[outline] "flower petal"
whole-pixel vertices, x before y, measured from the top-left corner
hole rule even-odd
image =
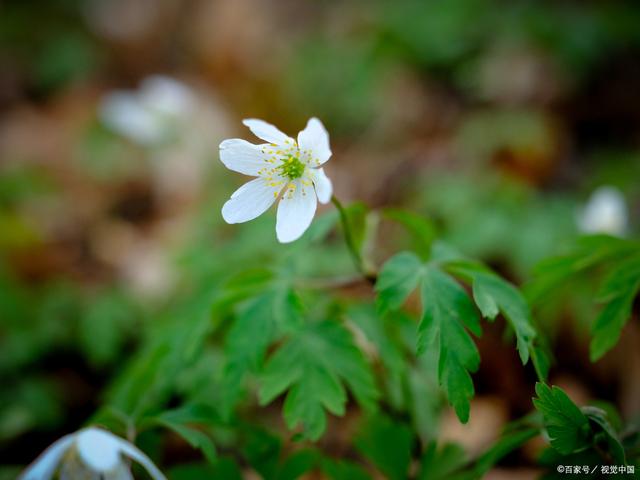
[[[279,193],[285,185],[285,181],[278,178],[271,180],[263,178],[256,178],[242,186],[232,194],[231,198],[224,205],[222,209],[222,215],[225,221],[230,224],[246,222],[255,218],[262,214],[273,204]]]
[[[224,141],[219,145],[220,153],[220,159],[225,166],[229,169],[247,175],[256,176],[260,175],[259,171],[267,166],[272,166],[266,161],[267,157],[262,151],[262,147],[251,143],[241,139],[229,139]]]
[[[298,135],[298,145],[303,154],[309,153],[309,157],[310,165],[316,166],[325,163],[331,157],[332,153],[330,149],[329,138],[328,133],[322,123],[315,117],[309,120],[305,128]]]
[[[328,203],[330,201],[332,194],[332,183],[330,179],[325,175],[323,168],[317,169],[310,169],[310,176],[314,184],[315,190],[319,201],[324,204]]]
[[[120,454],[120,443],[122,440],[109,432],[95,427],[90,427],[79,432],[76,441],[76,446],[80,457],[85,465],[89,466],[95,473],[105,473],[116,469],[122,461]]]
[[[282,243],[288,243],[297,239],[304,233],[311,223],[315,213],[317,204],[317,200],[312,188],[310,185],[305,185],[301,179],[297,179],[289,184],[280,201],[277,212],[276,232],[278,240]]]
[[[259,138],[272,144],[281,145],[288,143],[293,143],[293,140],[274,126],[264,121],[256,119],[245,119],[242,123],[246,126]]]
[[[144,80],[139,91],[139,96],[140,102],[150,110],[161,114],[170,116],[176,119],[183,118],[194,110],[197,104],[197,100],[192,90],[185,84],[177,80],[170,77],[159,75],[152,75]]]
[[[127,441],[107,432],[109,435],[113,436],[113,440],[118,443],[119,449],[122,453],[143,466],[154,480],[166,480],[166,477],[162,473],[155,465],[147,455],[134,445]]]
[[[62,457],[71,446],[76,438],[76,434],[70,434],[59,439],[46,449],[20,476],[18,480],[48,480],[52,478]]]
[[[106,96],[101,104],[99,114],[102,121],[111,129],[137,143],[144,145],[152,145],[161,141],[166,133],[163,128],[162,124],[157,116],[143,106],[137,96],[132,93],[121,91],[117,91]]]

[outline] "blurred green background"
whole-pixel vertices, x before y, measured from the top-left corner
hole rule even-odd
[[[218,159],[217,146],[224,137],[252,138],[240,123],[241,118],[259,117],[294,135],[312,115],[321,118],[330,133],[334,155],[326,168],[339,199],[379,209],[405,207],[427,217],[432,233],[485,262],[519,285],[528,281],[537,262],[569,245],[582,230],[632,236],[639,228],[640,198],[640,5],[637,1],[532,1],[468,0],[427,1],[161,0],[6,0],[0,4],[0,460],[8,479],[57,437],[81,427],[106,401],[133,406],[138,398],[114,398],[114,379],[158,336],[203,336],[211,327],[209,306],[229,277],[253,267],[278,264],[304,278],[349,276],[354,269],[338,234],[317,245],[281,246],[275,240],[273,211],[246,225],[224,225],[220,206],[244,179],[227,171]],[[630,325],[619,348],[597,366],[588,364],[587,327],[595,313],[580,289],[561,301],[576,305],[568,312],[542,319],[561,357],[553,379],[578,398],[604,397],[629,415],[640,403],[640,391],[628,381],[640,375],[638,324]],[[461,431],[454,418],[425,422],[441,435],[477,448],[511,416],[527,412],[532,377],[520,373],[512,352],[500,345],[498,330],[480,342],[483,363],[477,381],[480,424]],[[194,352],[178,352],[194,358],[174,379],[166,402],[201,396],[215,405],[224,394],[216,387],[225,353],[220,336],[214,335]],[[370,215],[368,246],[377,265],[411,241],[384,215]],[[585,209],[594,190],[608,185],[623,202],[610,223],[585,225]],[[348,449],[336,424],[325,441],[338,456]],[[169,467],[191,457],[176,444],[165,457]],[[356,288],[341,293],[357,299],[366,294]],[[330,221],[331,205],[320,212]],[[247,411],[247,419],[265,413]]]

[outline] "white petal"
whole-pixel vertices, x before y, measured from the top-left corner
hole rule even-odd
[[[293,140],[274,126],[261,120],[255,119],[245,119],[242,123],[246,126],[258,137],[272,144],[281,145],[288,143],[293,144]]]
[[[135,480],[129,468],[123,465],[120,470],[116,472],[114,478],[108,480]]]
[[[591,196],[579,219],[579,226],[582,231],[586,233],[606,233],[611,235],[624,236],[628,228],[628,216],[626,203],[623,195],[617,188],[605,186],[597,189]]]
[[[318,169],[310,169],[310,176],[314,184],[315,190],[319,201],[324,204],[328,203],[330,201],[332,194],[332,184],[331,180],[327,177],[322,168]]]
[[[222,209],[222,215],[225,221],[230,224],[246,222],[255,218],[262,214],[273,204],[279,193],[285,185],[284,181],[278,178],[271,180],[260,178],[256,178],[242,186],[232,194],[231,198],[224,205]]]
[[[118,437],[114,436],[114,439],[119,443],[120,451],[133,460],[136,461],[143,466],[154,480],[166,480],[166,478],[155,465],[148,456],[134,445]]]
[[[252,144],[242,139],[230,139],[223,141],[220,145],[220,159],[227,168],[234,171],[248,175],[256,176],[260,175],[259,171],[264,168],[272,165],[265,161],[267,157],[263,154],[261,146]]]
[[[328,133],[322,123],[316,118],[311,118],[304,129],[298,135],[298,145],[304,156],[309,152],[311,165],[315,166],[323,164],[331,157],[332,153],[330,149],[329,138]]]
[[[70,434],[59,439],[46,449],[20,476],[18,480],[48,480],[52,478],[62,457],[71,446],[76,438],[76,434]]]
[[[116,469],[122,461],[120,453],[123,440],[107,431],[97,428],[92,427],[83,430],[78,433],[76,441],[76,446],[80,457],[85,465],[89,467],[94,471],[98,473],[105,473]]]
[[[289,243],[299,238],[306,230],[310,225],[316,211],[317,201],[315,193],[311,185],[305,185],[300,178],[289,183],[296,188],[287,188],[284,192],[279,204],[277,212],[277,218],[276,231],[278,240],[282,243]]]
[[[165,133],[162,124],[156,116],[140,102],[136,95],[128,92],[121,91],[112,93],[106,96],[101,104],[99,114],[102,121],[109,127],[118,133],[130,139],[135,142],[146,145],[150,145],[161,141]]]
[[[196,99],[194,94],[188,86],[170,77],[159,75],[153,75],[146,78],[142,84],[139,93],[140,102],[152,111],[178,118],[186,116],[194,110],[196,105]]]

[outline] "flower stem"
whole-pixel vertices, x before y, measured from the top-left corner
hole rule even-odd
[[[375,273],[371,272],[366,268],[365,263],[359,250],[356,245],[355,241],[345,208],[334,194],[330,199],[338,211],[343,228],[345,241],[354,263],[357,269],[364,278],[370,283],[374,284],[376,280],[376,276]]]

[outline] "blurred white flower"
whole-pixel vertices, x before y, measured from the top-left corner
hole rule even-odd
[[[142,465],[154,480],[166,480],[166,478],[143,452],[129,442],[105,430],[93,426],[63,437],[55,442],[42,453],[20,476],[18,480],[48,480],[54,478],[59,470],[59,478],[67,480],[81,479],[94,480],[129,480],[133,478],[125,457],[135,461]]]
[[[628,217],[627,208],[624,197],[618,189],[608,186],[603,186],[594,191],[578,218],[579,229],[586,233],[604,233],[612,235],[621,236],[626,234],[628,227]]]
[[[135,142],[147,146],[153,146],[171,139],[180,127],[181,122],[186,122],[193,113],[198,103],[196,96],[188,86],[172,78],[157,75],[149,77],[144,80],[138,91],[116,91],[107,95],[102,101],[99,113],[103,122],[115,131]]]
[[[277,212],[276,232],[278,240],[282,243],[292,242],[300,237],[310,225],[315,213],[318,199],[321,203],[328,203],[332,194],[332,184],[321,167],[332,155],[327,131],[318,119],[312,118],[298,135],[297,141],[291,138],[272,125],[260,120],[250,119],[242,121],[256,136],[267,142],[257,146],[241,139],[231,139],[223,141],[220,145],[220,158],[227,168],[243,174],[258,177],[236,190],[222,208],[222,214],[225,221],[230,224],[246,222],[257,217],[266,211],[282,193]]]
[[[198,197],[206,178],[206,170],[210,164],[211,153],[220,140],[228,136],[229,122],[226,112],[212,92],[192,87],[169,77],[156,75],[146,78],[136,91],[115,91],[104,96],[99,107],[99,118],[108,128],[147,150],[152,183],[160,201],[172,209],[177,205],[189,204]]]

